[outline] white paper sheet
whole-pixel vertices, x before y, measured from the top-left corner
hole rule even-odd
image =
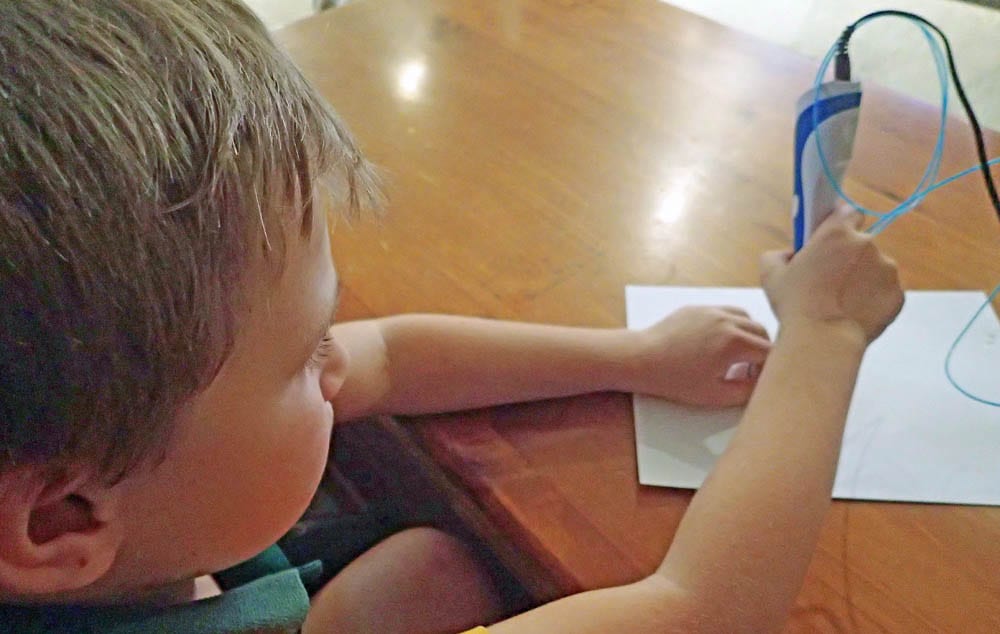
[[[870,348],[864,360],[848,418],[833,494],[836,498],[985,505],[1000,505],[1000,409],[970,400],[949,384],[944,372],[944,359],[955,337],[985,300],[983,293],[958,291],[911,291],[906,294],[906,305],[894,324]],[[697,489],[726,447],[741,410],[698,410],[637,394],[634,403],[639,481],[643,484]],[[628,286],[625,291],[629,328],[644,328],[684,305],[732,305],[744,308],[774,336],[778,326],[761,289]],[[980,315],[956,351],[951,365],[954,377],[965,389],[992,400],[1000,400],[1000,325],[993,310],[987,309]]]

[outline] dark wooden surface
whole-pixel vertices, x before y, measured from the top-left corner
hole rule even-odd
[[[391,209],[383,223],[340,224],[333,233],[334,253],[344,283],[343,319],[416,311],[432,311],[589,326],[624,325],[623,288],[627,283],[756,286],[758,253],[790,244],[791,137],[794,100],[812,83],[815,62],[652,0],[548,0],[494,1],[365,0],[317,16],[281,31],[280,39],[353,128],[369,155],[387,169]],[[692,493],[637,485],[630,399],[623,394],[598,395],[425,418],[407,423],[410,433],[390,435],[431,457],[426,467],[455,487],[478,527],[537,600],[628,581],[649,573],[663,556]],[[1000,632],[1000,511],[994,508],[836,502],[833,507],[787,631]],[[906,288],[988,289],[1000,280],[1000,229],[975,175],[940,191],[878,239],[898,262]],[[886,210],[917,182],[934,143],[936,109],[868,85],[847,189],[863,203]],[[952,174],[973,162],[972,140],[963,121],[953,119],[941,175]],[[991,132],[989,143],[997,155],[1000,138]]]

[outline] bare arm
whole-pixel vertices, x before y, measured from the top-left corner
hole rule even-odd
[[[334,404],[337,418],[346,420],[373,414],[414,414],[447,411],[608,390],[641,392],[691,404],[723,406],[745,403],[753,387],[753,380],[725,380],[726,371],[736,362],[762,363],[771,347],[765,330],[736,308],[692,307],[680,310],[647,330],[577,328],[439,315],[408,315],[334,325],[333,336],[347,349],[351,359],[348,377]]]
[[[491,627],[491,633],[646,631],[655,632],[764,632],[780,630],[801,584],[828,508],[846,415],[864,349],[895,317],[903,302],[894,266],[880,255],[873,245],[850,227],[854,220],[841,212],[817,232],[809,246],[789,265],[783,257],[770,253],[765,264],[765,287],[783,327],[732,443],[690,505],[660,568],[648,578],[628,586],[589,592],[562,599]]]
[[[835,328],[804,328],[784,330],[729,448],[688,508],[678,532],[658,572],[696,598],[680,613],[696,624],[710,624],[716,631],[779,631],[800,587],[828,509],[847,411],[866,342],[860,334]]]
[[[490,627],[492,634],[625,631],[676,632],[758,632],[779,630],[801,584],[828,506],[845,420],[859,366],[866,347],[896,315],[903,301],[894,266],[882,257],[868,239],[851,227],[854,220],[842,213],[832,216],[793,261],[772,253],[765,262],[765,288],[783,327],[736,434],[727,450],[691,504],[660,567],[653,575],[634,584],[573,595]],[[341,325],[335,335],[348,349],[354,364],[335,407],[338,417],[348,418],[376,412],[419,413],[608,389],[644,392],[684,401],[721,404],[743,402],[753,386],[751,380],[735,389],[721,378],[732,362],[762,362],[770,346],[753,322],[726,309],[704,309],[728,314],[680,313],[643,332],[561,328],[446,317],[412,316]]]
[[[622,389],[630,369],[629,340],[623,331],[568,328],[442,315],[405,315],[334,326],[334,335],[347,347],[352,360],[352,370],[334,408],[343,419],[376,413],[417,414],[470,408],[520,400],[531,400],[590,391]],[[365,367],[353,368],[358,359],[364,359]]]
[[[828,507],[844,422],[865,342],[854,333],[822,328],[782,332],[730,446],[689,506],[665,559],[653,577],[628,587],[581,594],[543,607],[490,628],[493,634],[560,631],[595,632],[622,631],[618,619],[627,615],[636,631],[723,632],[763,632],[779,630],[800,586]]]

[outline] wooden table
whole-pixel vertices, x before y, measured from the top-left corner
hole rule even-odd
[[[353,128],[369,155],[386,169],[392,203],[386,221],[336,228],[333,247],[344,285],[343,319],[412,311],[431,311],[610,328],[624,324],[623,288],[627,283],[754,286],[759,251],[790,244],[791,137],[794,99],[812,83],[815,62],[652,0],[440,0],[364,0],[291,26],[279,38]],[[432,460],[422,462],[459,489],[500,556],[537,600],[636,579],[652,571],[665,552],[692,493],[637,485],[633,425],[628,395],[596,395],[421,419],[393,437],[403,444],[415,440]],[[831,512],[787,631],[995,632],[1000,626],[1000,509],[837,501]],[[878,239],[898,261],[906,288],[988,289],[1000,280],[1000,230],[977,175],[942,190]],[[916,183],[934,143],[936,109],[868,85],[848,190],[864,203],[886,210]],[[967,126],[958,119],[949,122],[950,138],[941,174],[951,174],[972,164],[974,156]],[[996,156],[1000,139],[992,133],[989,142]]]

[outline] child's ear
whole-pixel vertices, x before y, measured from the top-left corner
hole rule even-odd
[[[0,592],[23,597],[69,592],[88,586],[98,580],[108,571],[115,559],[122,542],[122,533],[117,510],[121,488],[104,485],[84,476],[76,475],[50,478],[42,468],[22,467],[0,474]]]

